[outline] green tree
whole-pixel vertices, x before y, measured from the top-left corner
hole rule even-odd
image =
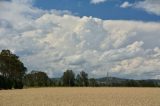
[[[83,85],[82,80],[80,75],[78,74],[76,77],[76,86],[80,86],[79,87]]]
[[[0,72],[1,76],[5,79],[4,84],[7,87],[4,89],[9,89],[13,87],[16,88],[20,89],[24,87],[23,86],[22,80],[24,76],[26,71],[27,71],[27,69],[24,65],[19,59],[19,57],[14,54],[11,53],[10,50],[2,50],[0,54]]]
[[[92,79],[89,79],[89,86],[95,87],[99,85],[98,84],[97,82],[94,78],[90,78]]]
[[[67,70],[67,71],[63,73],[62,79],[64,87],[65,86],[74,86],[75,84],[75,75],[73,71],[71,70]]]
[[[25,84],[26,86],[30,86],[35,87],[33,86],[38,87],[50,86],[51,84],[51,82],[49,81],[51,81],[45,72],[37,71],[32,71],[32,72],[26,75],[24,79]]]
[[[86,72],[82,71],[77,75],[76,80],[76,84],[79,86],[88,86],[89,82],[88,81],[88,74]]]

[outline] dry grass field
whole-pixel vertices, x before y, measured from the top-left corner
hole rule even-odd
[[[31,88],[33,89],[13,90],[1,90],[0,93],[0,106],[160,106],[160,88]]]

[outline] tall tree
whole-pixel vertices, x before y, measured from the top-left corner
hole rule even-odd
[[[76,84],[79,86],[88,86],[89,82],[88,81],[88,74],[86,72],[82,71],[77,75],[76,80]]]
[[[79,73],[76,77],[76,86],[82,86],[83,85],[82,80],[80,75]]]
[[[1,78],[2,76],[5,80],[5,85],[10,85],[9,88],[12,88],[12,86],[15,88],[22,88],[23,86],[22,80],[24,76],[26,71],[27,71],[27,69],[24,65],[19,59],[19,57],[14,54],[11,53],[10,50],[2,50],[0,54],[0,72]]]
[[[68,71],[64,72],[62,78],[64,87],[65,86],[74,86],[75,84],[75,75],[72,70],[66,70]]]

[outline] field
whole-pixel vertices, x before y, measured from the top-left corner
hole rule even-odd
[[[160,88],[29,88],[31,89],[15,90],[0,90],[0,106],[160,106]]]

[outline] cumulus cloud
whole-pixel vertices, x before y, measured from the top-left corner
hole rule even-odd
[[[160,1],[158,0],[142,0],[144,1],[139,1],[134,3],[130,3],[127,1],[121,4],[120,7],[123,8],[133,7],[134,8],[141,9],[151,14],[160,15]]]
[[[160,72],[160,35],[160,23],[156,22],[125,21],[123,20],[103,20],[91,17],[80,17],[72,15],[69,11],[60,11],[54,10],[48,11],[42,10],[32,6],[31,2],[26,3],[22,2],[18,2],[18,0],[13,0],[10,2],[1,2],[0,11],[0,49],[10,49],[16,53],[25,64],[29,70],[41,70],[47,72],[50,77],[57,77],[61,76],[62,72],[68,69],[73,69],[76,73],[82,70],[84,70],[88,72],[90,76],[99,77],[103,76],[109,71],[111,75],[120,77],[131,78],[159,78]]]
[[[91,0],[92,5],[93,4],[97,4],[102,3],[108,1],[106,0]]]

